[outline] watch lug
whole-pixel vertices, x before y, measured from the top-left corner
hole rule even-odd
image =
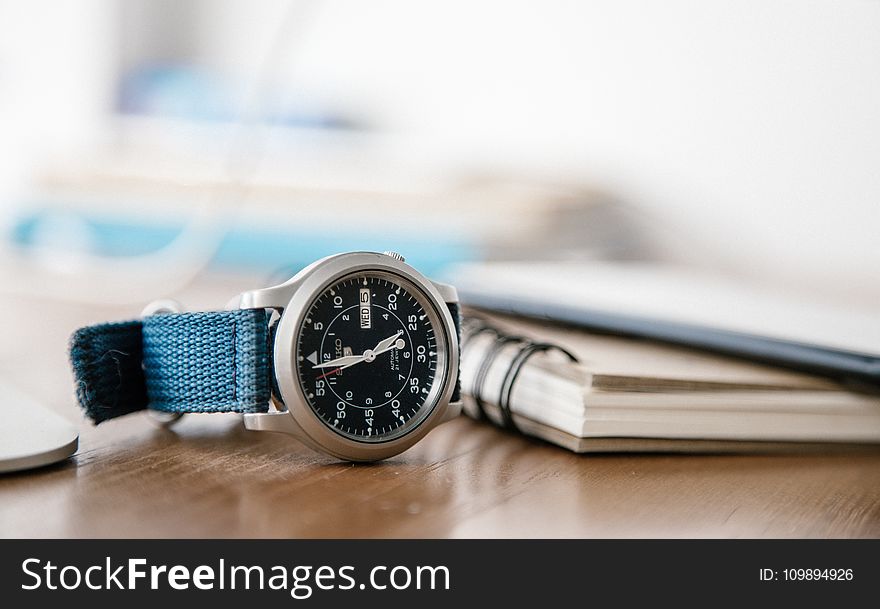
[[[248,430],[255,431],[267,431],[290,434],[298,438],[302,438],[304,433],[291,414],[285,410],[281,412],[257,413],[245,413],[243,416],[245,426]]]
[[[245,309],[256,309],[263,308],[282,309],[287,305],[290,300],[294,287],[286,284],[253,290],[242,293],[238,296],[236,301],[229,304],[235,304],[234,308]]]
[[[247,291],[238,295],[227,305],[227,309],[284,309],[288,304],[301,283],[304,275],[312,267],[308,267],[286,282],[278,285]]]
[[[446,304],[453,303],[458,303],[459,299],[457,291],[455,287],[451,285],[431,280],[431,282],[440,294]]]
[[[461,414],[463,403],[462,401],[458,401],[454,402],[450,402],[444,415],[438,424],[442,424],[455,419]]]
[[[333,256],[316,261],[303,269],[290,279],[284,283],[274,286],[247,291],[240,294],[227,304],[227,309],[250,309],[261,308],[284,309],[288,304],[296,291],[308,275],[316,268]]]

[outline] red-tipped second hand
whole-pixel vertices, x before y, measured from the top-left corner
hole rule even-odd
[[[320,375],[315,380],[319,380],[342,370],[342,367],[340,367]]]

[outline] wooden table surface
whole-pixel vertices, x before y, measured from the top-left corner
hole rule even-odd
[[[81,425],[80,451],[63,464],[29,472],[0,476],[0,537],[21,537],[793,537],[880,537],[880,451],[828,454],[724,456],[633,455],[581,456],[462,418],[436,429],[421,443],[393,460],[371,465],[344,464],[316,454],[286,436],[246,431],[235,415],[190,415],[171,431],[156,428],[140,413],[93,427],[77,414],[66,356],[67,336],[79,325],[136,315],[140,307],[108,308],[2,296],[0,323],[0,376]],[[248,283],[228,280],[203,283],[182,296],[194,308],[220,305]]]

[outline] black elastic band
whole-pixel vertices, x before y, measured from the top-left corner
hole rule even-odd
[[[488,419],[483,398],[483,387],[489,371],[493,363],[497,356],[504,347],[512,343],[527,343],[526,339],[522,337],[511,335],[501,335],[496,332],[497,336],[492,345],[485,354],[475,377],[472,389],[472,396],[477,407],[479,418],[484,418]]]
[[[477,317],[470,316],[462,320],[461,328],[463,339],[463,343],[462,348],[463,350],[471,344],[476,336],[485,333],[489,333],[499,337],[500,333],[495,327],[489,325],[484,319]]]
[[[462,333],[460,360],[464,361],[465,355],[475,342],[475,338],[482,334],[486,333],[491,334],[496,337],[500,336],[498,330],[485,322],[482,318],[474,316],[469,316],[462,319],[461,329]],[[484,418],[485,414],[479,404],[476,418]],[[476,392],[472,389],[472,393]]]
[[[524,365],[529,358],[537,353],[555,350],[564,354],[573,362],[577,363],[579,359],[563,347],[549,343],[543,343],[527,342],[520,350],[512,361],[505,375],[500,391],[498,403],[504,427],[511,430],[520,431],[514,421],[510,405],[510,399],[517,379]]]

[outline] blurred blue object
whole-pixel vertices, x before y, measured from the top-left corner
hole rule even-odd
[[[119,108],[122,113],[152,115],[199,120],[230,120],[231,101],[226,94],[226,90],[219,81],[203,71],[172,65],[155,65],[132,71],[121,79],[120,89]]]
[[[322,232],[312,227],[301,230],[280,228],[266,229],[238,224],[223,236],[210,267],[226,270],[272,272],[280,268],[300,269],[320,257],[345,251],[360,250],[377,251],[392,250],[402,252],[411,264],[428,275],[438,275],[453,264],[483,259],[479,246],[464,239],[447,238],[437,235],[429,239],[423,234],[411,235],[391,232],[367,233],[345,229]],[[76,251],[107,257],[128,257],[148,255],[170,244],[183,230],[183,225],[151,224],[111,218],[76,216],[74,221],[71,213],[50,209],[39,209],[25,213],[13,225],[9,239],[24,252],[41,248]],[[69,239],[59,225],[76,227],[76,239]]]
[[[236,100],[232,83],[210,71],[184,65],[156,64],[142,67],[128,73],[121,79],[118,106],[121,113],[136,114],[200,121],[232,122],[242,120],[242,109]],[[355,129],[361,126],[355,121],[300,99],[292,100],[282,91],[277,91],[268,97],[273,101],[273,106],[261,112],[261,122],[275,125],[335,129]]]

